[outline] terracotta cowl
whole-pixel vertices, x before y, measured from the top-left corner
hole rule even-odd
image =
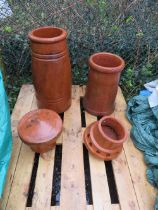
[[[115,106],[115,100],[118,88],[118,85],[121,71],[125,68],[125,64],[124,60],[120,57],[114,54],[110,53],[103,52],[101,53],[97,53],[92,55],[89,60],[89,66],[90,68],[88,78],[88,82],[84,99],[83,100],[83,105],[86,110],[87,111],[92,114],[98,116],[110,115],[114,110]]]
[[[18,125],[18,133],[21,140],[26,144],[30,146],[32,150],[38,153],[44,153],[50,150],[55,146],[57,138],[61,132],[62,128],[62,121],[59,115],[55,112],[51,110],[45,109],[40,109],[29,112],[23,116]]]
[[[32,67],[33,81],[36,93],[37,102],[38,104],[38,108],[42,108],[51,109],[59,113],[63,112],[68,109],[71,104],[71,87],[72,83],[70,62],[67,44],[66,40],[67,34],[65,30],[61,28],[51,27],[42,27],[34,30],[29,33],[28,36],[31,42],[32,58]]]
[[[120,153],[122,151],[123,145],[127,138],[127,132],[124,127],[119,120],[113,117],[107,116],[103,116],[100,120],[89,125],[86,129],[84,133],[84,142],[88,150],[95,156],[101,159],[106,160],[112,160],[116,158]]]

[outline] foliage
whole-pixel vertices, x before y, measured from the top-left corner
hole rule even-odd
[[[61,0],[50,0],[40,1],[36,0],[32,1],[28,0],[7,0],[12,11],[12,15],[5,18],[0,18],[0,34],[1,38],[0,43],[0,47],[2,51],[3,60],[6,66],[6,71],[10,78],[20,78],[19,84],[21,84],[21,78],[30,78],[31,72],[30,70],[31,64],[29,44],[27,37],[28,32],[34,28],[46,25],[53,25],[65,28],[68,32],[68,42],[72,65],[73,79],[75,84],[85,84],[87,80],[88,66],[88,57],[95,52],[103,51],[107,51],[118,54],[124,58],[126,62],[126,67],[121,78],[121,86],[127,99],[137,93],[144,83],[157,77],[158,73],[156,70],[158,66],[157,60],[158,54],[158,12],[157,14],[158,6],[156,0],[98,0],[69,0],[65,1]]]
[[[24,84],[31,83],[31,77],[26,77],[26,75],[24,76],[19,76],[17,79],[17,76],[11,75],[7,75],[5,84],[8,97],[8,99],[10,106],[10,110],[12,111],[14,107],[15,103],[17,99],[18,94],[22,85]]]
[[[31,62],[29,48],[28,41],[25,36],[20,35],[16,34],[10,34],[10,35],[1,40],[1,44],[3,59],[3,61],[6,66],[7,73],[9,73],[9,75],[21,75],[25,74],[27,75],[32,73],[30,72]]]
[[[157,64],[155,63],[152,65],[151,63],[147,63],[147,64],[142,66],[139,70],[140,71],[134,71],[134,69],[130,68],[130,67],[126,69],[127,70],[123,72],[120,84],[126,95],[126,99],[128,100],[129,99],[134,95],[138,93],[143,87],[143,85],[151,80],[155,80],[157,78],[158,74],[158,73],[156,70],[158,66],[158,61]]]

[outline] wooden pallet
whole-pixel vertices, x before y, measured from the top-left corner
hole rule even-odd
[[[127,141],[121,154],[116,160],[107,163],[94,157],[86,151],[88,159],[86,160],[90,166],[89,188],[92,194],[91,203],[86,203],[86,198],[85,175],[84,170],[87,166],[84,165],[85,155],[83,152],[83,143],[82,136],[85,126],[96,120],[96,118],[80,109],[80,97],[84,96],[85,87],[73,86],[72,93],[72,107],[64,113],[64,127],[63,132],[58,140],[57,144],[62,146],[61,188],[60,193],[60,206],[51,206],[52,190],[52,184],[55,177],[53,174],[55,157],[55,149],[45,155],[45,160],[33,152],[24,144],[20,140],[17,134],[17,124],[20,118],[26,113],[31,110],[36,109],[36,103],[33,86],[31,85],[23,85],[18,98],[12,115],[13,147],[12,157],[8,174],[7,181],[4,192],[3,198],[0,204],[0,210],[59,210],[57,209],[66,210],[104,210],[152,210],[153,208],[156,191],[146,180],[146,167],[144,164],[142,154],[134,147],[130,137]],[[130,130],[130,125],[126,119],[125,114],[126,104],[120,89],[119,90],[117,96],[114,116],[122,121],[128,130]],[[110,186],[113,188],[116,183],[117,192],[108,187]],[[113,199],[114,195],[118,194],[118,199]],[[116,182],[112,185],[110,181]]]

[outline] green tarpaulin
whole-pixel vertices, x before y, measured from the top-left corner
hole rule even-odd
[[[3,190],[7,173],[8,168],[11,154],[12,142],[11,128],[10,121],[10,115],[9,110],[7,97],[4,89],[3,80],[1,72],[1,69],[0,72],[0,199],[2,196]]]
[[[144,159],[147,165],[147,171],[146,173],[148,181],[155,187],[158,187],[158,106],[156,106],[152,108],[150,108],[148,100],[148,96],[143,96],[139,95],[134,97],[130,100],[128,104],[127,115],[128,118],[132,124],[133,125],[131,131],[131,137],[136,147],[142,151],[143,151],[144,155]],[[156,199],[155,210],[158,210],[158,195]]]

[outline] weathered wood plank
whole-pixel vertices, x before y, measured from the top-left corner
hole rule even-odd
[[[57,139],[56,145],[57,144],[62,144],[63,138],[63,131]]]
[[[121,210],[120,205],[121,204],[112,204],[112,210]]]
[[[93,210],[93,208],[94,210],[93,205],[87,205],[87,210]]]
[[[45,159],[41,157],[39,159],[38,169],[36,178],[36,182],[34,192],[32,207],[33,210],[50,210],[51,201],[52,185],[53,175],[54,165],[55,147],[54,149],[46,153],[45,154]]]
[[[72,98],[72,104],[70,109],[65,112],[64,116],[64,120],[63,143],[62,163],[61,178],[61,196],[60,200],[61,209],[66,210],[82,210],[86,209],[86,205],[85,186],[84,178],[83,155],[83,149],[81,132],[80,109],[79,102],[80,104],[79,92],[80,90],[78,86],[74,86],[76,87],[73,87]]]
[[[92,115],[87,112],[85,112],[86,122],[86,127],[87,127],[92,123],[96,121],[97,121],[97,117]]]
[[[51,210],[60,210],[60,207],[58,206],[55,206],[51,207]]]
[[[120,205],[121,209],[134,210],[138,210],[139,208],[139,206],[135,192],[135,191],[131,177],[128,165],[124,151],[123,149],[121,153],[116,159],[115,158],[112,162],[115,179],[118,194],[119,198]],[[123,106],[119,107],[116,106],[115,108],[115,112],[111,114],[114,118],[115,116],[116,109],[119,113],[122,108],[123,110]],[[118,90],[117,98],[121,103],[121,105],[123,105],[119,97],[120,92]]]
[[[112,204],[112,210],[120,210],[120,208],[119,204]],[[54,206],[49,209],[51,210],[61,210],[60,206]],[[87,205],[87,206],[86,210],[93,210],[93,208],[94,210],[93,205]],[[26,210],[35,210],[31,207],[26,207]],[[43,210],[45,210],[44,208]]]
[[[109,189],[108,185],[107,178],[104,161],[100,160],[93,156],[89,153],[90,170],[91,176],[92,191],[93,201],[93,206],[94,210],[100,210],[104,209],[109,210],[111,209],[112,210],[111,200],[110,198]],[[97,120],[97,118],[96,117],[89,114],[90,113],[85,112],[86,120],[86,124],[88,125],[93,122]]]
[[[2,210],[6,209],[6,205],[8,200],[13,181],[16,168],[17,162],[19,158],[20,148],[21,150],[21,144],[22,144],[19,138],[18,137],[17,130],[17,126],[18,122],[23,115],[29,111],[30,111],[34,95],[34,89],[32,85],[23,85],[21,89],[15,106],[11,117],[12,128],[13,142],[12,155],[8,172],[7,177],[6,183],[3,195],[3,197],[0,203],[0,209]]]
[[[9,210],[21,210],[25,209],[27,199],[27,195],[29,187],[30,179],[33,165],[34,159],[34,152],[26,145],[22,143],[22,146],[20,152],[19,157],[16,168],[14,177],[10,194],[7,205],[6,209]],[[34,94],[33,101],[31,104],[30,110],[26,110],[29,111],[35,108],[36,106],[36,100]],[[23,106],[26,107],[26,104]],[[19,139],[18,139],[19,141],[21,140]],[[29,102],[29,97],[28,100]]]
[[[25,208],[27,198],[28,188],[29,190],[29,185],[31,174],[33,164],[34,156],[34,152],[32,152],[28,146],[24,144],[22,144],[22,147],[20,153],[19,159],[17,164],[17,168],[15,174],[15,175],[12,186],[11,191],[7,205],[6,209],[9,210],[24,210]]]
[[[58,206],[54,206],[49,208],[51,209],[49,210],[60,210],[60,207]],[[26,210],[34,210],[34,208],[32,207],[26,207]],[[42,210],[46,210],[44,207]]]
[[[117,190],[119,198],[121,209],[134,210],[138,210],[139,208],[132,181],[131,179],[129,170],[127,161],[123,150],[120,155],[114,160],[112,162],[113,167],[114,171],[114,174],[116,182]]]
[[[135,191],[137,199],[139,204],[139,208],[142,210],[152,210],[155,202],[155,198],[157,191],[157,190],[152,187],[148,182],[146,178],[146,166],[144,162],[143,155],[140,151],[135,148],[132,141],[129,137],[127,142],[124,145],[124,150],[130,172],[131,177]],[[125,115],[126,105],[126,103],[122,94],[121,89],[119,89],[118,94],[116,100],[116,107],[115,116],[120,120],[121,120],[124,125],[129,131],[130,133],[131,126],[127,119]]]
[[[93,205],[94,210],[99,210],[103,209],[108,210],[112,210],[111,201],[109,193],[109,189],[105,169],[104,161],[100,160],[96,158],[90,154],[89,155],[90,166],[92,185]]]

